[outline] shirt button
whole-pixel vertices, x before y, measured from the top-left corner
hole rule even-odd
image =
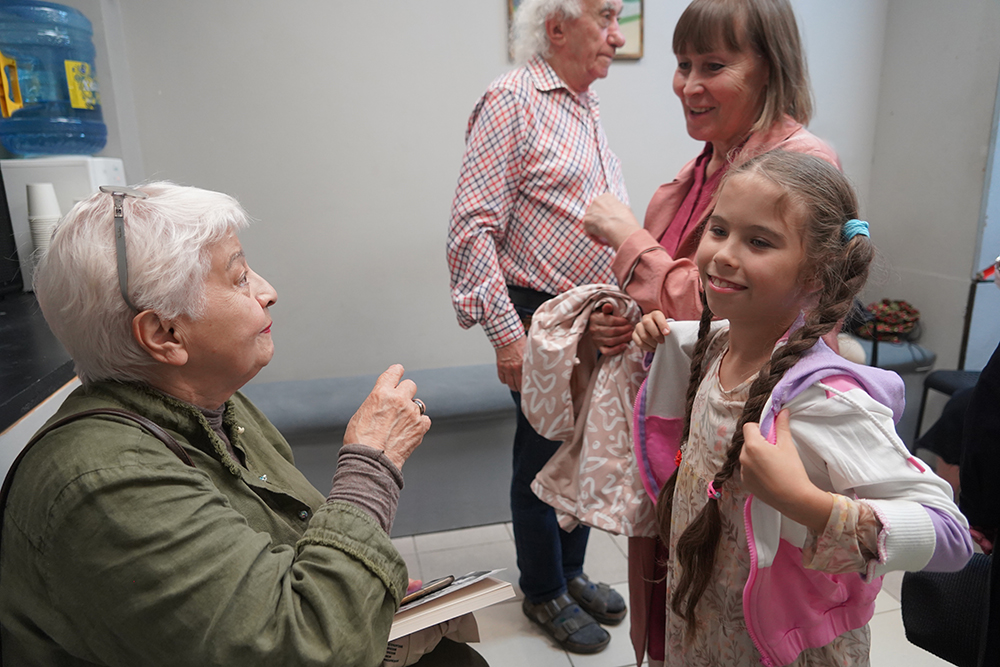
[[[243,426],[237,425],[235,430],[237,434],[242,434],[245,432],[245,428]]]
[[[304,521],[308,519],[309,517],[309,512],[306,510],[301,510],[299,514],[299,518]]]

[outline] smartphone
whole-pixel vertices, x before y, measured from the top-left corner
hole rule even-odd
[[[452,574],[447,576],[437,579],[427,583],[421,588],[403,597],[401,602],[401,606],[422,598],[446,587],[454,582],[455,578]]]

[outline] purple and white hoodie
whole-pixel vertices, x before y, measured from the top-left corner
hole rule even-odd
[[[751,495],[744,508],[745,527],[752,563],[743,596],[743,609],[747,628],[766,666],[792,663],[803,649],[824,646],[842,633],[864,626],[872,617],[883,574],[896,570],[958,571],[974,552],[967,522],[952,500],[951,487],[912,456],[893,428],[903,411],[903,382],[895,373],[850,362],[837,355],[821,339],[788,371],[772,392],[762,414],[761,433],[774,443],[774,418],[783,409],[789,409],[792,436],[809,477],[819,488],[867,503],[883,525],[878,537],[877,556],[863,573],[831,574],[802,567],[802,552],[808,530]],[[699,323],[674,321],[664,344],[659,346],[636,404],[634,429],[636,456],[643,483],[651,498],[656,498],[661,484],[673,473],[683,425],[687,380]],[[713,322],[713,335],[717,335],[728,323]]]

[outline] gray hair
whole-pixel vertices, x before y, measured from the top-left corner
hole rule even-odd
[[[582,0],[522,0],[513,18],[510,34],[510,47],[514,62],[519,66],[524,64],[536,55],[548,56],[550,47],[545,24],[547,19],[558,14],[568,18],[579,18],[582,13]]]
[[[124,302],[118,286],[112,196],[100,192],[74,206],[56,226],[50,245],[35,271],[34,288],[47,323],[74,360],[77,373],[84,384],[104,379],[149,381],[155,362],[132,336],[131,322],[135,314]],[[138,187],[148,195],[148,199],[125,198],[123,203],[127,250],[129,297],[140,310],[151,309],[166,320],[184,316],[196,319],[204,314],[204,285],[211,266],[211,246],[249,224],[249,217],[236,200],[225,194],[163,182],[154,182]]]

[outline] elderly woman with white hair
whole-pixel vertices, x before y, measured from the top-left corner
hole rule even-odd
[[[6,665],[378,665],[384,658],[392,617],[407,587],[406,566],[388,537],[403,480],[400,470],[431,424],[399,365],[385,371],[348,425],[329,495],[320,494],[293,465],[291,449],[283,437],[239,391],[273,356],[270,307],[276,303],[275,289],[250,268],[236,233],[248,225],[246,212],[228,195],[163,182],[137,188],[112,188],[76,205],[60,223],[36,272],[35,290],[46,321],[71,354],[82,383],[25,451],[9,488],[0,547],[0,636]],[[431,658],[465,646],[444,642],[419,664],[464,664],[459,660]]]

